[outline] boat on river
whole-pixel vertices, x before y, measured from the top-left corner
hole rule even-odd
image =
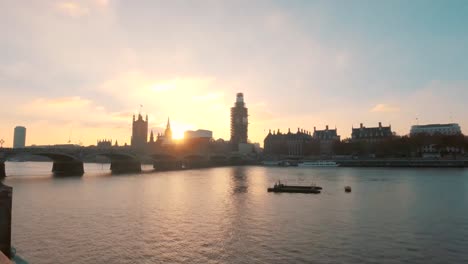
[[[269,192],[275,192],[282,193],[280,192],[289,193],[310,193],[317,194],[321,193],[322,187],[314,185],[306,186],[285,185],[280,182],[278,182],[271,188],[266,189]]]

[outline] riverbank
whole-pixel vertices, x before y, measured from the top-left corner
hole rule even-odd
[[[417,160],[353,160],[335,161],[342,167],[402,167],[425,168],[461,168],[468,167],[468,160],[425,160],[419,159]]]
[[[463,168],[468,167],[468,160],[437,160],[415,159],[372,159],[334,160],[332,159],[328,161],[336,162],[340,167],[383,167],[420,168]],[[281,160],[273,162],[271,161],[266,161],[263,165],[272,166],[289,166],[294,167],[303,162],[304,161],[290,160]]]

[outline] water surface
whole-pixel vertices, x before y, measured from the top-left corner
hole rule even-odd
[[[86,175],[79,177],[51,177],[51,163],[22,162],[5,164],[8,176],[4,182],[14,188],[13,217],[13,241],[18,253],[32,263],[468,263],[468,169],[402,169],[233,167],[167,172],[149,172],[114,176],[109,173],[109,165],[85,164]],[[292,184],[318,184],[324,188],[322,194],[276,194],[265,191],[278,180]],[[352,186],[352,193],[345,193],[343,189],[347,185]]]

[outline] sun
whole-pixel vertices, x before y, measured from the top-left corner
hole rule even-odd
[[[171,121],[172,138],[178,140],[183,139],[184,137],[184,132],[188,130],[193,130],[194,128],[194,126],[193,125],[177,123],[172,123]]]
[[[183,139],[184,137],[184,133],[185,131],[173,129],[172,134],[173,139],[179,140],[177,139]]]

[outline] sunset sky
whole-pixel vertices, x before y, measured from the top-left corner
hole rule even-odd
[[[395,1],[243,1],[239,0],[225,1],[86,0],[80,1],[19,0],[15,1],[0,1],[0,137],[6,141],[5,146],[12,146],[14,126],[19,125],[27,126],[27,144],[81,143],[85,145],[95,144],[98,139],[115,139],[121,144],[130,142],[132,116],[143,105],[142,112],[149,115],[150,126],[155,132],[162,131],[169,116],[176,135],[181,135],[185,129],[212,129],[215,138],[230,139],[229,112],[234,103],[236,92],[243,92],[250,116],[249,140],[262,143],[269,129],[291,130],[335,127],[343,139],[350,136],[352,126],[376,126],[379,121],[392,127],[399,135],[407,134],[418,117],[420,124],[458,122],[466,133],[468,128],[468,1]]]

